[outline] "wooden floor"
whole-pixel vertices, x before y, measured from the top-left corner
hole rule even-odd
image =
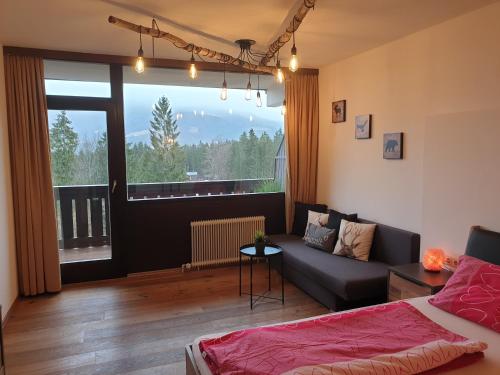
[[[201,335],[308,317],[329,311],[289,283],[285,287],[285,306],[278,302],[260,303],[251,312],[248,296],[238,297],[238,268],[232,267],[183,273],[176,271],[154,275],[130,277],[126,279],[66,286],[61,294],[20,300],[16,303],[5,330],[5,339],[7,375],[49,374],[54,375],[126,374],[133,375],[185,374],[184,346],[196,337]],[[267,284],[265,264],[260,264],[254,274],[254,290],[264,290]],[[274,291],[279,294],[279,276],[273,273]]]

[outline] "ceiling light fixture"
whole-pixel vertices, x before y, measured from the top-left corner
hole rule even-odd
[[[299,64],[297,56],[297,49],[295,43],[295,30],[292,34],[293,41],[293,45],[291,49],[291,58],[289,64],[289,69],[291,72],[295,72],[298,70]],[[295,18],[292,22],[294,23]]]
[[[140,41],[140,46],[137,54],[137,58],[135,64],[135,69],[138,74],[143,73],[145,69],[144,58],[144,53],[142,47],[142,27],[140,27],[139,37]]]
[[[249,77],[246,89],[245,96],[245,100],[250,101],[252,97],[251,77],[251,76],[250,72],[249,75]]]
[[[262,107],[262,103],[260,91],[260,77],[261,76],[257,75],[258,81],[258,85],[256,97],[256,106],[258,107]]]
[[[227,100],[228,95],[227,84],[225,74],[226,72],[224,68],[224,77],[220,94],[220,99],[224,101]]]
[[[198,75],[197,69],[195,64],[195,60],[193,51],[194,49],[192,51],[192,55],[190,60],[189,77],[194,80],[195,79],[199,76]]]
[[[278,83],[282,84],[284,81],[284,74],[281,68],[280,61],[278,58],[276,65],[276,73],[275,78]]]

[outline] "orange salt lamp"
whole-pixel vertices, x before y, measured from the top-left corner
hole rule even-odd
[[[445,254],[443,250],[438,248],[431,248],[426,251],[422,260],[423,266],[427,271],[438,272],[441,270],[444,263],[445,258]]]

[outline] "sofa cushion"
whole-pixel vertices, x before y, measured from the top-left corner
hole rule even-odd
[[[304,236],[307,224],[308,218],[308,210],[323,213],[327,213],[327,206],[322,204],[308,204],[299,202],[295,202],[295,206],[294,219],[292,230],[292,234],[302,237]]]
[[[310,223],[308,223],[307,227],[306,232],[303,239],[306,246],[307,246],[331,253],[336,239],[336,231],[333,229],[331,229]]]
[[[279,245],[283,248],[283,254],[285,267],[291,267],[301,272],[308,277],[339,296],[347,300],[355,300],[374,297],[386,294],[388,266],[386,264],[376,261],[364,262],[348,258],[336,256],[322,251],[313,249],[306,246],[300,237],[292,235],[277,235],[271,237],[271,241]]]
[[[341,224],[341,221],[344,220],[352,222],[357,222],[358,217],[357,214],[348,214],[342,213],[332,209],[331,209],[329,210],[328,211],[329,215],[328,219],[328,223],[326,224],[327,228],[334,229],[339,233]]]

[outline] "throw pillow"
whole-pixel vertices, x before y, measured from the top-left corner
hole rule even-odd
[[[338,240],[334,250],[333,254],[341,256],[345,256],[351,258],[364,261],[368,261],[373,239],[376,224],[364,224],[346,221],[347,220],[341,220],[340,230],[338,236]]]
[[[312,224],[310,223],[323,227],[327,225],[328,221],[329,215],[325,213],[322,213],[309,210],[308,213],[308,218],[307,225]],[[307,232],[307,227],[306,230]]]
[[[326,226],[331,229],[335,229],[339,234],[340,229],[341,221],[344,220],[352,222],[357,222],[358,217],[357,214],[347,214],[339,212],[335,210],[330,209],[329,212],[328,210],[329,214],[328,222]]]
[[[329,252],[331,252],[333,248],[336,237],[336,233],[335,230],[329,229],[323,226],[316,225],[312,223],[308,223],[304,237],[305,244],[310,247]]]
[[[297,236],[303,237],[305,233],[306,225],[307,227],[308,211],[311,210],[316,212],[327,213],[327,206],[322,204],[308,204],[299,202],[295,202],[295,207],[294,220],[292,230],[292,234],[299,235]]]
[[[447,282],[444,288],[433,297],[429,299],[429,303],[445,311],[460,317],[474,322],[500,333],[500,266],[466,255],[459,257],[459,263],[457,269]]]

